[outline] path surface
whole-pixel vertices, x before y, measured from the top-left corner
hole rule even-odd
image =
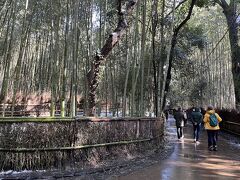
[[[193,180],[213,180],[240,179],[240,146],[230,142],[224,138],[223,138],[220,133],[217,152],[213,151],[211,152],[207,150],[207,138],[205,129],[201,133],[200,140],[200,144],[198,145],[195,144],[192,137],[192,129],[191,124],[184,129],[184,136],[185,136],[183,141],[173,140],[175,144],[175,149],[171,156],[167,159],[162,161],[156,165],[134,172],[131,174],[115,178],[121,180]],[[175,120],[171,117],[168,121],[168,130],[175,135]]]

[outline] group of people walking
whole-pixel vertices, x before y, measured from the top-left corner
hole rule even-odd
[[[193,138],[195,143],[199,144],[199,138],[200,134],[201,126],[203,123],[207,132],[208,138],[208,149],[211,151],[217,151],[217,146],[218,134],[219,128],[220,130],[219,124],[222,120],[220,116],[216,113],[213,107],[214,106],[208,106],[207,110],[205,113],[199,108],[195,107],[185,112],[179,106],[178,110],[173,113],[174,117],[175,121],[176,119],[177,135],[179,140],[184,139],[183,128],[188,120],[189,121],[191,122],[193,126]]]

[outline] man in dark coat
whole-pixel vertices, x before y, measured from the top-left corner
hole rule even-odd
[[[199,135],[201,127],[201,124],[203,120],[203,115],[201,113],[199,108],[193,108],[193,110],[191,114],[192,118],[191,118],[193,126],[193,130],[194,140],[196,143],[199,143]]]
[[[181,139],[185,136],[183,136],[183,131],[184,123],[185,119],[184,114],[181,108],[179,106],[178,110],[174,113],[174,118],[176,121],[177,133],[178,139]]]

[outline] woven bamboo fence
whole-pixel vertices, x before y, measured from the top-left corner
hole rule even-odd
[[[164,124],[162,120],[155,118],[118,118],[114,119],[82,118],[77,119],[65,118],[66,119],[56,118],[4,118],[0,120],[0,166],[1,170],[18,170],[29,169],[33,170],[40,169],[53,169],[82,168],[95,166],[107,159],[112,159],[123,158],[130,154],[141,153],[150,149],[155,149],[159,147],[164,133]]]

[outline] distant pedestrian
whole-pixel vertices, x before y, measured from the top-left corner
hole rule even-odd
[[[187,126],[187,110],[183,110],[184,118],[184,127]]]
[[[207,130],[208,138],[208,147],[210,151],[217,151],[217,140],[218,134],[219,128],[220,130],[219,124],[222,120],[220,116],[216,113],[215,112],[214,108],[212,106],[208,106],[206,114],[204,116],[204,120],[203,120],[205,124],[204,125],[205,129]]]
[[[187,121],[192,122],[192,114],[191,116],[192,110],[194,108],[190,108],[186,110],[187,120]]]
[[[183,133],[184,122],[185,120],[184,114],[181,108],[179,106],[178,110],[174,113],[174,119],[176,120],[176,124],[177,132],[178,139],[183,139],[184,136]]]
[[[169,110],[167,109],[166,108],[163,112],[166,120],[168,120],[169,114]]]
[[[191,115],[191,119],[193,126],[193,133],[194,141],[197,143],[199,143],[199,137],[201,126],[201,124],[203,120],[203,115],[201,113],[199,108],[193,108]]]

